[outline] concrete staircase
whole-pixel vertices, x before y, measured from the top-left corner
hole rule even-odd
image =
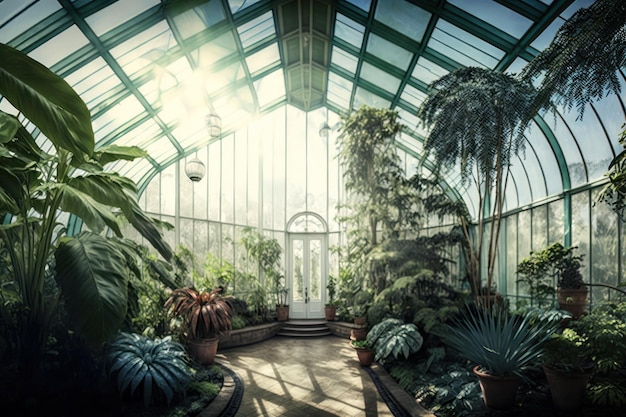
[[[314,337],[327,336],[332,334],[329,328],[326,324],[326,321],[322,319],[293,319],[285,322],[280,330],[278,331],[277,336],[292,337]]]

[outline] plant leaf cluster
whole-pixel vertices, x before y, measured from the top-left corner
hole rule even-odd
[[[171,314],[176,317],[182,317],[190,332],[190,336],[195,339],[211,338],[215,337],[224,332],[232,329],[232,308],[229,302],[230,297],[221,295],[221,288],[214,289],[209,292],[203,291],[199,291],[194,288],[185,287],[183,288],[175,289],[167,300],[164,307],[170,310]]]
[[[156,392],[164,394],[167,405],[171,404],[176,395],[183,396],[191,379],[192,370],[189,365],[188,357],[183,346],[179,343],[172,341],[171,337],[151,339],[145,336],[129,333],[120,333],[107,347],[106,357],[109,377],[116,380],[118,391],[122,394],[128,391],[132,397],[137,392],[143,400],[146,407],[153,402]]]
[[[423,338],[413,323],[405,323],[398,319],[389,318],[373,326],[367,335],[367,340],[373,345],[376,352],[375,360],[383,364],[400,358],[401,356],[407,358],[412,354],[417,352],[421,349],[423,342]]]
[[[484,309],[468,304],[466,314],[453,320],[447,327],[446,333],[442,335],[446,345],[471,362],[482,367],[487,372],[496,376],[522,375],[524,368],[537,360],[543,352],[544,346],[558,327],[559,321],[552,316],[543,317],[536,313],[513,314],[503,309],[495,308]]]

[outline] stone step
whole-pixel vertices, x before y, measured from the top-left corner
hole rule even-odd
[[[278,336],[299,337],[315,337],[333,335],[326,324],[326,320],[296,319],[285,321],[282,327],[277,334]]]

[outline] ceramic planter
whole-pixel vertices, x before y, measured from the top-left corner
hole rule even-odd
[[[196,339],[188,341],[188,346],[189,352],[194,361],[201,365],[211,365],[214,363],[214,359],[216,355],[219,341],[217,337],[216,338],[204,339]]]
[[[575,412],[582,409],[585,397],[586,387],[591,374],[592,367],[590,367],[589,372],[566,372],[560,371],[548,366],[544,365],[543,369],[549,383],[553,406],[556,411],[569,412]]]
[[[363,348],[352,346],[355,351],[356,351],[360,365],[365,367],[369,367],[373,363],[375,354],[374,350],[369,348]]]
[[[336,315],[336,307],[325,307],[325,317],[327,321],[335,321]]]
[[[283,321],[287,321],[289,317],[289,307],[287,306],[278,306],[276,307],[277,315],[277,320],[282,322]]]
[[[573,289],[557,288],[557,295],[560,308],[571,313],[574,319],[579,318],[585,311],[587,307],[588,287],[584,287],[579,289]]]
[[[481,371],[479,365],[473,368],[474,374],[478,377],[482,393],[485,406],[491,409],[500,410],[504,410],[512,408],[515,404],[518,389],[521,384],[521,378],[515,375],[504,377],[491,375]]]

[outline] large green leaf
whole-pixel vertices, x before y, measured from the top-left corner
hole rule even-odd
[[[56,268],[56,278],[66,303],[67,310],[82,335],[93,344],[97,345],[111,338],[118,332],[126,314],[127,283],[128,275],[124,257],[114,244],[105,237],[89,232],[83,232],[72,238],[64,238],[55,252]]]
[[[117,236],[122,236],[119,223],[116,217],[110,207],[97,201],[88,194],[74,188],[66,184],[48,183],[41,189],[47,191],[56,190],[62,193],[60,208],[64,211],[74,214],[84,221],[87,226],[92,230],[96,232],[101,232],[105,225],[112,229]]]
[[[41,130],[43,134],[57,146],[68,150],[75,154],[85,153],[90,156],[94,150],[94,137],[89,110],[84,102],[67,82],[44,66],[16,49],[0,43],[0,94],[6,98],[14,107],[20,111]]]
[[[157,223],[142,212],[138,205],[134,202],[132,205],[132,215],[128,219],[135,229],[140,232],[141,235],[150,242],[153,247],[163,256],[165,260],[171,260],[173,253],[171,248],[167,242],[163,238],[161,233],[157,227]]]
[[[142,158],[148,155],[146,151],[136,146],[129,146],[109,145],[99,148],[94,154],[94,159],[104,166],[108,163],[120,160],[132,161],[137,158]]]

